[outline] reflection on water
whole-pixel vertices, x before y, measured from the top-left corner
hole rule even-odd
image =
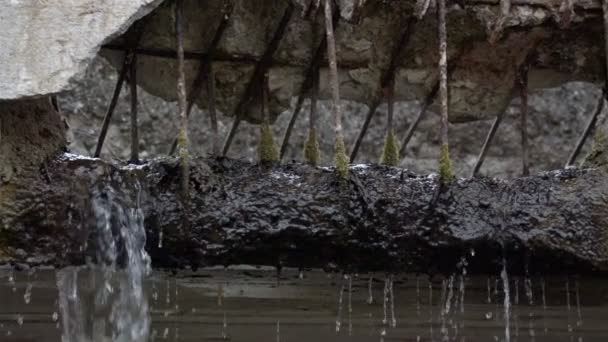
[[[243,267],[239,269],[209,269],[191,273],[180,273],[176,276],[154,271],[144,282],[142,297],[147,298],[143,307],[136,304],[137,292],[128,287],[121,288],[127,275],[120,271],[108,280],[100,269],[37,270],[33,272],[0,269],[0,341],[61,341],[62,336],[69,336],[71,327],[87,327],[85,336],[109,336],[95,341],[130,341],[140,335],[151,341],[336,341],[566,341],[608,341],[608,295],[605,279],[508,277],[506,271],[489,281],[484,277],[463,277],[462,281],[455,275],[429,280],[426,276],[369,274],[351,275],[326,274],[321,271],[306,271],[306,277],[300,278],[298,270],[282,270],[280,286],[274,270]],[[135,325],[142,335],[93,334],[89,331],[109,331],[110,325],[130,334]],[[147,327],[146,318],[149,313],[151,317],[150,330],[142,332]],[[112,286],[112,295],[98,287]],[[516,291],[523,295],[517,304],[514,297]],[[149,306],[143,316],[137,316],[145,305]],[[383,298],[369,304],[371,279],[371,298]],[[102,296],[107,294],[106,305],[100,305]],[[131,295],[132,299],[121,297],[121,293]],[[488,294],[488,283],[493,287]]]

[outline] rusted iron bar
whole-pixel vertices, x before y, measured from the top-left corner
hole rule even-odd
[[[313,85],[313,80],[316,74],[318,76],[319,69],[321,65],[327,46],[327,36],[323,35],[322,39],[317,47],[313,56],[307,68],[305,79],[300,88],[298,98],[288,125],[284,135],[280,150],[280,159],[282,159],[287,149],[292,132],[304,102],[306,95],[310,92]],[[335,27],[337,27],[339,20],[339,13],[335,13],[332,20]]]
[[[139,55],[177,60],[177,53],[175,50],[162,48],[139,47],[134,51]],[[253,57],[245,55],[232,55],[220,54],[218,53],[215,59],[221,61],[240,63],[257,63],[259,60]],[[208,52],[184,51],[184,60],[202,60],[208,58]],[[123,51],[128,50],[128,48],[120,44],[104,44],[101,49],[116,51]]]
[[[591,132],[594,128],[598,117],[606,105],[606,99],[608,99],[608,0],[601,0],[602,5],[604,30],[604,41],[605,57],[604,70],[605,72],[604,87],[600,96],[594,112],[590,118],[574,149],[570,155],[566,163],[566,166],[570,166],[574,163],[587,139]]]
[[[202,91],[202,88],[205,83],[205,81],[213,83],[214,82],[214,78],[210,76],[210,72],[214,56],[218,45],[228,25],[232,9],[231,1],[227,7],[206,54],[200,59],[200,64],[198,73],[192,85],[188,100],[186,115],[189,117],[191,113],[194,104],[198,99]],[[215,100],[208,92],[207,96],[212,98],[208,100],[209,107],[212,107],[215,112]],[[171,155],[175,152],[177,145],[177,139],[175,139],[168,154]],[[214,120],[217,128],[217,119],[214,112],[212,115],[210,112],[212,127],[214,123]],[[207,91],[209,92],[209,85],[207,85]],[[212,101],[214,105],[210,105]],[[215,150],[213,154],[217,154]]]
[[[333,25],[332,4],[332,0],[325,0],[325,8],[327,52],[329,64],[330,84],[332,99],[332,112],[334,120],[334,124],[335,134],[337,138],[342,137],[342,119],[340,101],[340,97],[339,76],[337,62],[336,42],[335,38]]]
[[[137,55],[134,53],[129,69],[130,100],[131,122],[131,152],[130,163],[139,163],[139,142],[138,119],[138,107],[137,84]]]
[[[494,45],[502,36],[504,29],[504,27],[508,19],[511,9],[511,0],[500,0],[499,7],[500,5],[500,12],[495,22],[489,37],[489,42]]]
[[[101,130],[98,139],[95,151],[92,157],[99,158],[101,153],[101,152],[110,122],[119,98],[127,72],[129,68],[130,62],[133,56],[133,53],[126,52],[123,60],[123,64],[116,83],[113,94],[112,98],[103,121]]]
[[[92,157],[99,158],[101,153],[101,152],[109,126],[111,120],[121,92],[126,75],[130,67],[131,61],[134,55],[132,52],[126,52],[124,57],[123,62],[114,90],[111,100],[103,120],[102,127],[98,139],[95,151]]]
[[[522,176],[529,176],[529,157],[528,136],[527,132],[528,102],[528,77],[529,65],[524,65],[521,71],[518,75],[520,98],[521,103],[520,106],[520,115],[522,155]]]
[[[426,96],[419,110],[417,115],[412,123],[409,127],[399,152],[400,158],[404,158],[407,146],[409,143],[418,125],[430,106],[435,100],[437,96],[439,89],[439,76],[430,91]],[[465,53],[473,45],[471,41],[470,43],[460,48],[455,56],[452,57],[448,63],[448,79],[453,72],[456,68],[460,59]]]
[[[400,58],[403,52],[403,50],[408,44],[418,18],[414,16],[407,17],[407,19],[397,42],[393,47],[388,67],[386,68],[381,77],[379,88],[370,104],[366,117],[354,145],[350,155],[350,161],[351,163],[355,161],[362,141],[366,134],[370,123],[385,94],[385,90],[394,80],[394,75],[401,59]]]
[[[184,52],[183,29],[183,0],[176,0],[175,5],[175,26],[176,42],[178,78],[177,79],[177,92],[179,116],[180,121],[178,139],[179,158],[181,173],[181,188],[184,199],[188,200],[189,188],[189,164],[188,139],[187,100],[185,74],[184,70],[185,66]]]
[[[567,167],[574,164],[588,137],[593,130],[597,121],[598,116],[603,111],[606,104],[606,89],[604,88],[601,95],[599,97],[598,102],[593,113],[589,119],[585,128],[583,132],[579,138],[576,145],[574,149],[571,153],[567,161],[565,166]]]
[[[262,59],[252,56],[245,55],[227,54],[220,50],[215,52],[214,61],[239,64],[257,64]],[[177,60],[176,53],[174,50],[161,48],[138,48],[134,51],[140,56],[143,56],[168,59]],[[294,66],[304,68],[308,66],[308,61],[301,59],[292,59],[288,60],[273,60],[273,66]],[[341,69],[357,69],[369,67],[369,61],[360,62],[356,61],[344,61],[341,65]],[[184,51],[185,60],[200,60],[206,57],[206,52]],[[102,49],[113,51],[128,51],[129,49],[122,45],[112,44],[102,45]],[[328,66],[327,62],[323,60],[319,66]]]
[[[272,58],[279,45],[294,11],[294,5],[290,2],[287,7],[279,24],[274,34],[261,59],[256,65],[254,72],[246,88],[245,92],[238,103],[233,113],[234,119],[232,126],[223,148],[222,155],[225,156],[228,152],[241,121],[243,113],[249,103],[255,95],[255,88],[260,86],[262,79],[272,63]]]
[[[215,95],[215,79],[213,67],[210,63],[208,71],[207,88],[207,103],[209,115],[211,123],[212,133],[212,152],[214,156],[218,156],[220,152],[220,140],[218,126],[218,122],[216,110]]]
[[[439,172],[440,178],[442,182],[450,181],[453,177],[453,175],[449,153],[448,133],[449,99],[448,88],[447,43],[446,16],[447,12],[445,0],[437,0],[438,31],[439,41],[439,61],[438,65],[439,73],[439,90],[441,121],[440,128],[440,149]]]
[[[135,51],[138,47],[139,42],[143,33],[143,21],[139,21],[134,24],[133,32],[127,37],[126,46],[124,49],[124,54],[123,61],[110,103],[106,112],[98,139],[95,151],[93,155],[96,159],[100,156],[108,129],[120,95],[125,80],[131,68],[131,64],[134,63],[135,57]]]
[[[505,114],[508,109],[512,99],[516,94],[518,89],[520,89],[520,95],[524,90],[521,88],[525,87],[525,108],[522,101],[522,111],[525,109],[526,113],[526,120],[527,118],[527,73],[532,62],[537,56],[536,49],[540,41],[537,41],[521,64],[517,66],[515,78],[510,92],[498,113],[486,138],[483,145],[477,161],[470,176],[472,177],[476,177],[485,159],[487,151],[500,124]],[[523,133],[522,131],[522,145],[523,143]],[[526,144],[527,142],[527,132],[526,134]],[[525,79],[523,76],[525,73]],[[527,150],[527,145],[525,149]],[[527,159],[527,151],[526,154]]]

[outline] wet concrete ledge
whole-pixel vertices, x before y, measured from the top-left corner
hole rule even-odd
[[[350,272],[369,271],[434,273],[451,273],[466,263],[469,274],[497,274],[505,256],[512,274],[604,274],[608,268],[608,185],[605,172],[598,169],[571,169],[554,171],[508,181],[484,178],[462,179],[440,187],[436,176],[418,176],[405,170],[371,165],[353,165],[349,182],[339,182],[332,169],[295,164],[265,167],[231,159],[198,159],[191,162],[189,203],[180,193],[179,169],[175,160],[164,159],[137,166],[114,165],[101,160],[64,154],[38,173],[23,177],[3,189],[0,207],[0,263],[64,266],[94,260],[97,228],[91,197],[114,193],[116,207],[134,207],[139,199],[145,218],[148,250],[156,267],[180,268],[238,264],[266,265],[279,267],[320,268]]]

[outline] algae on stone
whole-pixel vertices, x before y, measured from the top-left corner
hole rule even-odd
[[[389,166],[397,166],[399,162],[399,148],[395,138],[394,131],[391,127],[386,134],[385,141],[383,151],[381,158],[381,164]]]
[[[274,141],[273,133],[271,128],[269,124],[265,123],[261,125],[261,129],[260,140],[258,147],[258,157],[260,163],[268,163],[277,162],[279,159],[279,155],[277,147]]]
[[[444,182],[448,182],[453,180],[454,176],[452,168],[452,164],[450,159],[448,145],[446,144],[441,145],[439,164],[439,172],[440,180]]]
[[[318,141],[316,135],[316,131],[313,127],[313,129],[309,129],[308,136],[304,148],[304,154],[306,162],[311,165],[316,166],[318,165],[320,158],[320,153]]]
[[[337,135],[334,150],[334,157],[336,172],[340,179],[348,179],[348,171],[349,159],[347,155],[343,137],[342,135]]]

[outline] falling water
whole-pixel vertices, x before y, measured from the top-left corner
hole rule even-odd
[[[373,283],[373,277],[370,277],[368,283],[368,295],[367,304],[369,304],[369,305],[373,304],[374,299],[373,298],[373,293],[372,289]]]
[[[96,239],[95,263],[89,259],[86,267],[70,267],[57,272],[57,283],[59,290],[59,305],[62,321],[62,342],[107,341],[125,341],[142,342],[148,340],[150,324],[150,318],[147,299],[143,290],[143,280],[150,270],[150,260],[144,248],[146,240],[141,205],[141,188],[140,183],[119,179],[120,186],[97,189],[92,193],[92,208],[96,229],[92,229]]]
[[[390,327],[395,328],[397,324],[397,322],[395,314],[394,295],[393,284],[393,277],[392,274],[389,278],[389,290],[390,302],[391,320]]]
[[[510,342],[510,307],[511,309],[510,299],[509,282],[507,270],[507,265],[506,260],[507,259],[503,258],[503,268],[501,272],[501,276],[503,283],[504,299],[504,303],[505,337],[505,342]]]
[[[32,283],[31,282],[27,284],[26,289],[23,296],[25,304],[29,304],[31,300],[32,287]]]
[[[416,278],[416,312],[417,316],[420,316],[420,280],[418,276]]]
[[[383,318],[382,323],[383,325],[387,325],[388,321],[387,308],[389,297],[388,292],[389,294],[389,277],[385,278],[383,293]]]
[[[581,311],[580,298],[579,287],[579,283],[578,278],[575,283],[575,291],[577,310],[577,317],[578,315],[577,323],[577,327],[582,327],[583,323],[582,315]]]
[[[280,334],[280,320],[278,320],[276,324],[276,342],[280,342],[281,341]]]
[[[349,336],[353,335],[352,334],[352,276],[349,275],[348,280],[348,328]]]
[[[338,310],[336,320],[335,329],[336,333],[340,333],[342,315],[343,297],[344,290],[345,284],[344,280],[347,280],[348,275],[344,275],[339,293],[338,304]]]

